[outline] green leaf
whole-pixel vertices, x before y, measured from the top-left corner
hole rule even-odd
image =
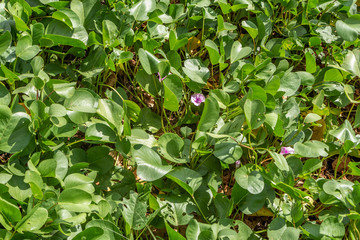
[[[164,220],[172,225],[176,226],[187,225],[193,217],[191,213],[194,208],[195,210],[195,207],[189,197],[183,194],[176,195],[170,194],[171,195],[166,195],[163,200],[157,199],[157,202],[159,205],[161,213],[164,217]]]
[[[170,240],[186,240],[182,235],[170,227],[168,223],[165,220],[165,225],[166,229],[169,239]]]
[[[122,213],[125,220],[129,225],[131,229],[138,230],[140,230],[146,226],[147,220],[146,214],[147,212],[147,199],[146,195],[140,195],[136,192],[130,191],[129,195],[129,199],[125,198],[122,201]]]
[[[184,167],[176,167],[170,172],[166,175],[166,177],[172,180],[185,190],[186,190],[192,197],[195,192],[200,186],[202,182],[202,176],[197,172],[188,168]]]
[[[141,70],[137,72],[135,76],[136,81],[141,85],[142,89],[143,89],[147,92],[154,97],[158,96],[161,88],[161,84],[158,79],[157,77],[152,74],[147,74],[145,70]]]
[[[337,34],[345,40],[351,42],[356,40],[360,31],[360,16],[359,14],[355,14],[344,20],[346,21],[338,20],[336,23],[336,30]]]
[[[208,39],[205,42],[205,46],[209,54],[210,60],[213,65],[218,64],[220,59],[220,56],[219,51],[217,46],[212,40]]]
[[[73,238],[71,239],[76,240],[83,240],[81,239],[93,240],[100,239],[98,238],[104,234],[104,230],[102,228],[94,226],[95,227],[90,227],[80,232]]]
[[[41,207],[35,207],[23,218],[21,222],[19,222],[16,226],[17,231],[21,233],[25,231],[29,232],[32,231],[39,230],[45,223],[48,217],[48,212],[45,208]]]
[[[119,230],[119,227],[109,221],[101,219],[96,219],[92,220],[86,224],[86,229],[92,228],[95,227],[100,228],[102,229],[104,233],[99,237],[101,238],[95,238],[97,239],[116,240],[124,238],[124,237]],[[82,240],[84,238],[80,239]]]
[[[193,81],[197,83],[204,84],[206,84],[210,75],[209,69],[199,60],[197,59],[186,59],[184,63],[184,67],[182,68],[187,77],[188,77]]]
[[[180,155],[184,147],[184,140],[176,134],[172,133],[166,133],[162,135],[161,135],[159,139],[158,138],[158,143],[160,147],[160,153],[167,159],[173,162],[178,163],[185,163],[188,161]]]
[[[97,100],[90,92],[84,89],[77,89],[71,98],[65,100],[64,105],[67,109],[79,112],[88,113],[95,113],[97,110],[98,101]]]
[[[118,134],[121,135],[122,129],[122,120],[124,116],[124,111],[122,107],[114,101],[105,99],[99,99],[98,105],[97,112],[100,115],[113,127],[117,129],[118,130]]]
[[[70,9],[63,8],[65,9],[61,9],[53,13],[52,16],[53,18],[58,20],[64,23],[72,29],[81,25],[80,22],[80,20],[78,16],[75,12]]]
[[[308,116],[307,114],[304,120],[304,123],[312,123],[317,121],[323,118],[320,118],[322,117],[317,114],[313,113],[309,113]]]
[[[0,34],[0,55],[1,55],[10,47],[12,39],[11,33],[9,31],[5,31],[1,36]]]
[[[13,223],[20,221],[22,217],[19,208],[15,205],[4,199],[0,197],[0,212],[5,219]]]
[[[28,183],[30,185],[34,198],[36,198],[40,200],[43,198],[43,194],[42,190],[43,186],[43,181],[41,177],[37,172],[28,170],[27,172],[26,170],[24,182]]]
[[[308,174],[313,172],[322,167],[322,161],[319,159],[308,159],[304,164],[303,168],[302,169],[302,174]]]
[[[324,81],[330,81],[341,82],[343,81],[343,77],[339,70],[335,69],[331,69],[327,70],[324,77]]]
[[[29,144],[32,137],[31,133],[29,131],[28,127],[30,123],[30,117],[25,113],[19,112],[12,114],[9,108],[3,105],[0,105],[0,151],[2,151],[10,153],[14,153],[22,150]]]
[[[234,163],[242,157],[243,151],[241,147],[235,142],[231,140],[227,141],[219,142],[217,142],[214,147],[214,153],[213,151],[214,156],[215,156],[225,163],[229,164],[233,164]]]
[[[329,150],[329,147],[324,143],[314,140],[310,141],[308,141],[304,143],[298,142],[294,145],[295,154],[298,154],[304,157],[311,157],[309,158],[324,156],[322,157],[326,157],[328,155],[327,151]]]
[[[257,37],[258,33],[258,27],[252,22],[248,20],[246,21],[242,21],[242,27],[248,32],[250,36],[254,39]]]
[[[64,45],[81,48],[82,49],[86,49],[86,45],[81,40],[66,36],[57,35],[53,34],[45,34],[40,40],[41,47],[42,46],[50,47],[58,45]]]
[[[286,224],[285,220],[281,218],[275,218],[269,225],[267,232],[270,240],[284,239],[295,240],[299,239],[300,231],[299,229],[296,229],[292,227],[287,227]]]
[[[59,180],[63,180],[67,173],[68,169],[68,159],[65,154],[61,151],[56,151],[53,157],[54,158],[56,162],[55,177],[59,179]]]
[[[181,79],[177,76],[173,74],[172,75],[168,75],[163,82],[164,84],[164,108],[174,112],[178,111],[179,105],[179,103],[182,97],[182,83]]]
[[[199,122],[198,125],[198,129],[205,132],[207,131],[215,125],[218,120],[220,111],[219,106],[217,102],[214,98],[210,97],[209,97],[205,100],[205,104],[204,109]]]
[[[339,222],[338,218],[334,216],[329,216],[321,223],[320,228],[320,233],[326,236],[328,236],[332,238],[343,238],[345,234],[345,227],[343,223]]]
[[[264,185],[264,180],[260,173],[256,170],[249,172],[249,169],[245,166],[243,166],[235,171],[235,179],[238,184],[243,188],[248,190],[251,194],[257,194],[261,193],[264,189],[265,183]]]
[[[0,105],[4,105],[7,106],[9,105],[11,101],[11,97],[10,93],[6,87],[1,83],[0,84]],[[1,125],[1,121],[0,119],[0,123]],[[0,128],[1,130],[1,126]]]
[[[137,166],[137,174],[142,180],[147,181],[154,181],[161,178],[162,177],[168,173],[172,169],[172,165],[166,165],[162,164],[161,158],[159,156],[155,151],[150,148],[146,146],[136,147],[133,154],[133,158],[135,159]]]
[[[312,73],[316,72],[316,61],[314,55],[309,52],[307,52],[305,53],[306,63],[306,71],[310,73]]]
[[[289,166],[284,156],[280,154],[270,151],[269,152],[271,156],[274,160],[275,161],[275,165],[281,170],[286,171],[290,171]]]
[[[90,210],[89,206],[92,201],[92,195],[89,193],[83,190],[74,188],[69,188],[71,189],[66,189],[62,191],[59,197],[58,204],[62,207],[70,211],[79,212],[87,212]]]
[[[233,63],[247,56],[251,53],[252,49],[249,47],[242,47],[241,43],[239,41],[235,41],[232,46],[230,56],[230,62]]]
[[[352,74],[356,76],[360,76],[360,70],[359,57],[356,55],[360,53],[359,52],[358,50],[352,50],[354,51],[349,51],[346,55],[343,62],[342,67]]]
[[[353,129],[352,128],[351,123],[346,119],[342,125],[336,129],[332,130],[329,131],[329,134],[335,137],[341,141],[343,143],[347,140],[349,140],[353,142],[353,143],[357,143],[359,140],[355,137],[355,133]]]
[[[32,40],[31,36],[27,35],[21,38],[16,46],[16,56],[26,61],[31,59],[37,55],[40,50],[39,46],[35,45],[32,45]]]
[[[284,92],[284,96],[290,96],[294,95],[300,86],[301,82],[299,75],[293,72],[287,72],[280,80],[280,86],[278,90],[279,91]]]
[[[105,142],[111,143],[115,143],[116,141],[116,135],[114,131],[106,124],[102,123],[94,123],[86,129],[85,135],[85,139],[89,140]]]
[[[131,7],[130,11],[130,15],[134,16],[135,20],[138,21],[145,21],[149,19],[148,14],[149,13],[155,10],[156,6],[156,4],[155,0],[142,0],[140,1]]]
[[[146,73],[151,74],[159,72],[158,66],[160,62],[160,60],[155,56],[146,50],[145,50],[141,48],[138,52],[139,58],[140,61],[142,66],[146,72]]]
[[[261,125],[265,120],[265,115],[264,117],[265,111],[265,106],[263,102],[259,100],[252,100],[246,99],[244,106],[244,111],[247,124],[250,129],[255,129],[261,126]]]

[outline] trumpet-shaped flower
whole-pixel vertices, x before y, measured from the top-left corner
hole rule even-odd
[[[200,106],[201,103],[205,101],[205,96],[203,94],[199,93],[195,94],[194,93],[191,97],[191,102],[196,106]]]
[[[281,147],[281,151],[280,154],[285,155],[290,154],[294,154],[295,151],[294,150],[292,147]]]

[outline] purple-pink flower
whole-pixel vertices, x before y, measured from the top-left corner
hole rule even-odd
[[[235,163],[235,167],[238,168],[240,167],[241,163],[240,159],[239,161],[238,159]]]
[[[200,106],[201,103],[205,101],[205,97],[204,95],[200,93],[195,93],[197,94],[193,94],[191,97],[191,102],[196,106]]]
[[[295,151],[294,150],[292,147],[281,147],[281,152],[280,153],[281,155],[294,154]]]

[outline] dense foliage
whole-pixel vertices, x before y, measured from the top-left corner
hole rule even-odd
[[[360,239],[360,151],[360,136],[357,129],[360,125],[359,89],[360,65],[360,17],[356,0],[182,0],[178,1],[158,0],[123,1],[119,0],[75,0],[69,1],[47,0],[5,0],[0,3],[0,207],[0,239],[74,239],[171,239],[288,239]]]

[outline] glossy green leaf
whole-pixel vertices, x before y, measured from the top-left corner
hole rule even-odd
[[[200,174],[188,168],[184,167],[176,167],[170,172],[166,175],[166,177],[172,180],[185,190],[192,196],[195,192],[200,186],[202,182],[202,178]]]
[[[252,49],[249,47],[242,47],[242,45],[239,41],[235,41],[232,46],[230,56],[230,62],[233,63],[247,56],[251,53]]]
[[[0,55],[1,55],[10,47],[12,39],[11,33],[9,31],[5,31],[4,33],[0,35]]]
[[[295,154],[298,154],[304,157],[319,157],[321,156],[326,157],[328,154],[329,147],[324,143],[314,140],[310,141],[308,141],[304,143],[297,142],[294,146],[295,152]]]
[[[154,181],[161,178],[162,177],[169,172],[172,168],[172,166],[163,164],[160,157],[159,156],[155,151],[150,148],[145,146],[140,146],[142,147],[137,147],[133,154],[133,158],[135,159],[137,166],[137,174],[142,180],[147,181]]]
[[[346,119],[344,123],[339,127],[337,129],[331,130],[330,129],[329,134],[335,137],[344,143],[347,140],[349,140],[353,142],[353,143],[357,143],[358,141],[359,140],[355,137],[355,133],[354,130],[353,130],[350,122]]]
[[[216,122],[218,121],[220,110],[217,102],[214,98],[210,97],[209,97],[205,100],[205,104],[204,109],[199,122],[198,125],[198,129],[201,131],[206,131],[213,127]]]
[[[29,60],[36,56],[39,52],[40,50],[39,46],[35,45],[32,45],[32,38],[29,36],[23,36],[18,42],[17,46],[16,47],[16,55],[20,58],[24,60]]]
[[[242,26],[250,35],[254,40],[257,37],[258,33],[258,27],[252,22],[248,20],[244,21],[242,21]]]
[[[235,171],[235,179],[238,184],[243,188],[248,190],[251,194],[257,194],[261,193],[264,189],[264,180],[260,173],[261,172],[256,171],[256,170],[249,172],[249,169],[245,166],[243,166]]]
[[[182,68],[187,77],[188,77],[193,81],[197,83],[204,84],[207,82],[209,77],[210,77],[210,73],[208,68],[204,66],[204,65],[200,60],[196,59],[186,59],[184,63],[184,67]]]
[[[284,156],[280,154],[270,151],[269,152],[271,156],[274,160],[275,161],[275,165],[281,170],[286,171],[290,171],[289,166]]]
[[[87,129],[85,133],[85,139],[90,140],[96,141],[107,142],[115,143],[116,141],[116,134],[107,124],[101,123],[95,123],[90,126]]]
[[[183,158],[182,154],[181,153],[184,147],[184,140],[177,135],[178,134],[170,133],[166,133],[162,135],[161,135],[159,139],[158,138],[158,143],[160,147],[160,153],[167,159],[173,162],[178,163],[183,163],[187,162],[187,160]]]
[[[22,150],[30,143],[32,136],[28,128],[30,121],[30,117],[26,113],[20,112],[11,114],[10,109],[3,105],[0,105],[0,151],[2,151],[10,153],[14,153]]]
[[[94,96],[88,91],[83,89],[77,89],[71,98],[65,100],[64,105],[67,109],[80,112],[87,113],[94,113],[97,111],[97,107],[98,103]]]
[[[156,6],[156,2],[153,0],[142,0],[140,1],[134,5],[132,7],[130,10],[130,15],[134,16],[135,20],[140,21],[144,21],[148,20],[149,16],[148,18],[147,14],[155,10]]]
[[[2,198],[0,198],[0,213],[9,221],[13,223],[20,221],[22,217],[20,211],[18,207],[12,203]]]
[[[259,100],[252,100],[246,99],[244,106],[244,110],[246,121],[250,129],[255,129],[261,126],[261,125],[265,120],[265,115],[264,117],[265,111],[265,107],[263,102]]]
[[[146,72],[147,74],[151,74],[159,72],[158,65],[160,62],[160,60],[155,56],[146,50],[145,50],[141,48],[138,52],[139,58],[142,66]]]
[[[360,16],[359,14],[355,14],[344,20],[346,21],[338,20],[336,23],[336,30],[337,34],[345,40],[351,42],[356,40],[360,31]]]
[[[48,212],[45,208],[41,207],[36,207],[31,211],[23,218],[21,222],[19,222],[16,226],[17,231],[21,233],[21,232],[28,231],[32,231],[40,229],[45,223],[48,217]]]
[[[168,75],[163,82],[164,84],[164,108],[165,108],[171,111],[178,111],[179,105],[179,103],[182,97],[182,82],[178,76],[174,75]]]
[[[219,51],[217,46],[212,40],[208,39],[205,42],[205,46],[209,54],[210,60],[213,65],[218,64],[220,59],[220,56]]]

